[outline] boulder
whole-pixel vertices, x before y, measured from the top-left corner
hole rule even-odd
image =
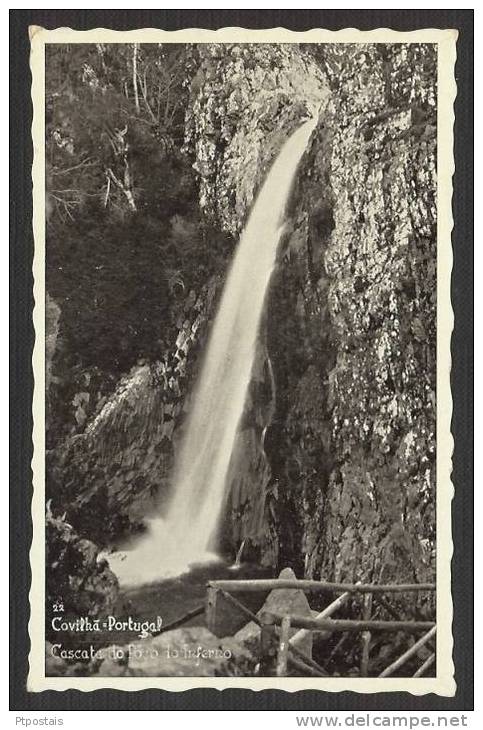
[[[284,615],[313,617],[314,613],[310,608],[307,598],[302,590],[290,589],[274,589],[268,596],[265,602],[256,615],[260,617],[265,612],[269,612]],[[235,640],[257,656],[259,652],[259,645],[260,629],[254,621],[248,623],[234,635]],[[312,633],[306,632],[296,643],[297,648],[308,656],[312,657]],[[290,568],[284,568],[279,575],[280,579],[297,581],[294,571]],[[297,634],[298,629],[290,629],[290,638]]]
[[[140,676],[216,676],[234,673],[237,666],[243,663],[254,663],[250,653],[231,637],[224,639],[219,639],[204,627],[194,626],[169,631],[152,638],[131,644],[124,648],[128,656],[128,668],[130,674]],[[111,664],[104,663],[100,667],[99,674],[104,675],[112,670]]]

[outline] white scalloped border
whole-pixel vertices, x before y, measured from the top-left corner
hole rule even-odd
[[[254,690],[277,689],[292,692],[311,689],[329,692],[351,691],[356,693],[405,692],[417,695],[432,693],[442,696],[454,696],[456,689],[454,677],[452,624],[451,563],[453,548],[451,533],[451,506],[454,490],[451,480],[453,441],[451,430],[452,400],[450,383],[451,361],[450,347],[454,321],[451,299],[451,276],[453,259],[451,237],[453,227],[452,202],[454,103],[457,91],[454,73],[458,32],[454,30],[424,29],[408,32],[380,28],[365,32],[351,28],[334,31],[319,29],[297,32],[282,28],[251,30],[243,28],[164,30],[150,29],[119,31],[101,28],[83,31],[61,28],[51,30],[30,26],[33,118],[32,131],[34,151],[32,174],[33,187],[34,275],[34,312],[35,342],[32,361],[34,377],[33,418],[33,483],[32,514],[33,536],[30,554],[31,579],[29,634],[31,643],[27,690],[33,692],[74,689],[84,691],[116,689],[130,692],[155,688],[176,692],[199,688],[219,689],[237,688]],[[157,677],[45,677],[45,670],[45,397],[45,247],[44,46],[49,43],[92,43],[96,42],[113,43],[139,42],[188,43],[313,43],[422,42],[438,44],[438,142],[437,327],[437,647],[437,677],[410,679],[388,678],[234,678]]]

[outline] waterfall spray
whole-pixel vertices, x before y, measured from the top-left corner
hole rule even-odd
[[[216,560],[218,528],[226,496],[225,482],[237,430],[243,411],[254,359],[257,336],[266,292],[275,261],[283,226],[285,208],[298,165],[316,122],[311,119],[294,132],[285,143],[270,170],[254,204],[236,251],[227,279],[209,340],[200,376],[193,395],[193,405],[173,471],[172,498],[165,515],[149,521],[149,531],[131,551],[115,556],[111,566],[123,584],[133,585],[183,573],[193,564]]]

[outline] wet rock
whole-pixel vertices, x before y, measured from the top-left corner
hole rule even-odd
[[[46,545],[48,626],[53,615],[54,605],[58,605],[66,616],[88,616],[95,618],[106,616],[113,611],[119,592],[119,585],[117,579],[110,569],[106,561],[97,561],[99,549],[92,541],[81,539],[64,517],[55,517],[48,509],[46,517],[46,528],[47,536]]]
[[[65,675],[68,669],[68,666],[66,662],[58,656],[54,656],[52,653],[53,644],[49,642],[46,642],[45,647],[45,668],[46,676],[61,676]]]
[[[97,546],[92,541],[85,539],[80,539],[76,541],[75,546],[81,558],[83,569],[86,572],[90,572],[94,568],[99,550]]]
[[[196,170],[201,174],[200,202],[205,213],[232,234],[237,235],[243,226],[247,212],[268,167],[291,131],[308,115],[308,108],[317,108],[326,94],[322,73],[311,55],[287,45],[262,44],[245,49],[229,44],[218,47],[215,53],[211,44],[199,47],[201,64],[193,90],[192,111],[188,116],[186,130],[186,146],[194,153]]]

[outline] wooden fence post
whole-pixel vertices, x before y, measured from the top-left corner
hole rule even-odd
[[[290,616],[286,616],[282,619],[280,631],[280,639],[277,660],[276,672],[278,677],[282,677],[287,676],[287,667],[289,643],[290,621]]]
[[[273,621],[273,617],[268,613],[263,613],[261,617],[260,654],[260,676],[276,676],[278,647],[278,639],[276,626]]]
[[[207,629],[216,635],[216,612],[217,606],[218,588],[208,584],[207,591],[205,613]]]
[[[371,636],[371,632],[367,630],[362,633],[362,643],[361,660],[360,677],[368,677],[369,655]],[[368,593],[364,594],[363,605],[363,619],[368,621],[371,617],[372,605],[372,594]]]

